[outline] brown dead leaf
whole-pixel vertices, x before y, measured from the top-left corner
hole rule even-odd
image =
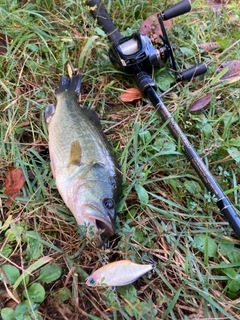
[[[209,42],[207,43],[202,43],[197,45],[198,47],[207,52],[212,52],[218,49],[219,47],[220,49],[220,44],[217,42]]]
[[[28,120],[23,122],[22,122],[15,125],[17,127],[25,127],[29,125],[30,123]]]
[[[161,27],[160,27],[157,16],[161,12],[157,12],[148,17],[147,19],[143,21],[140,27],[140,33],[143,34],[144,34],[151,38],[155,41],[156,40],[155,38],[161,39],[160,38],[159,36],[162,35]],[[168,30],[171,28],[172,23],[172,19],[168,19],[170,20],[164,21],[165,28]]]
[[[12,299],[10,300],[9,300],[5,303],[5,307],[12,308],[10,309],[15,309],[15,307],[16,307],[18,303]]]
[[[123,102],[132,102],[132,101],[141,99],[143,97],[141,91],[139,89],[135,88],[130,88],[128,89],[127,89],[123,92],[121,93],[120,98]]]
[[[6,206],[10,206],[16,197],[19,191],[23,186],[26,180],[25,179],[22,169],[18,168],[10,167],[5,182],[5,187],[4,194],[8,196],[9,197],[5,203]]]
[[[13,39],[9,36],[5,34],[1,33],[0,34],[0,55],[5,55],[7,52],[8,42],[9,44],[12,40]]]
[[[22,0],[21,6],[22,8],[27,4],[28,0]]]
[[[197,111],[202,109],[209,104],[210,100],[211,102],[212,94],[210,93],[204,96],[199,99],[195,100],[187,110],[186,113],[190,112],[191,111]]]
[[[220,11],[225,4],[229,3],[229,1],[227,0],[209,0],[208,3],[214,10],[219,11]]]
[[[232,83],[237,81],[240,80],[240,60],[229,60],[231,61],[226,61],[224,62],[217,68],[216,73],[218,73],[223,69],[226,67],[228,67],[228,71],[219,79],[222,80],[231,80]]]

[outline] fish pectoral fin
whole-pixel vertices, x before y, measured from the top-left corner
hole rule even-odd
[[[77,171],[78,172],[74,171],[74,175],[79,174],[81,175],[81,179],[85,179],[85,183],[87,183],[89,181],[99,180],[99,174],[101,177],[101,172],[103,172],[99,170],[104,169],[105,171],[105,166],[102,164],[95,161],[90,161],[92,162],[86,163],[81,162]],[[94,171],[98,173],[98,175],[92,176],[91,171]]]
[[[55,112],[55,108],[53,104],[48,104],[45,111],[45,119],[47,124],[49,124]]]
[[[105,170],[105,168],[104,164],[100,163],[101,162],[92,161],[90,162],[89,162],[86,168],[86,174],[91,170],[95,171],[94,172],[99,174],[100,176],[103,171],[101,170]]]
[[[70,156],[68,164],[69,166],[72,165],[80,166],[81,164],[81,156],[82,152],[80,144],[78,140],[72,142],[70,152]]]

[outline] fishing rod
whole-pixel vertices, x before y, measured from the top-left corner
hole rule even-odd
[[[169,60],[171,68],[175,74],[177,81],[189,80],[197,76],[205,73],[207,69],[206,64],[201,63],[181,72],[178,71],[173,52],[173,47],[170,42],[164,23],[165,21],[191,11],[191,4],[189,0],[184,0],[170,7],[158,14],[158,20],[162,33],[160,36],[161,41],[161,45],[156,48],[151,39],[147,35],[136,33],[130,36],[123,37],[111,20],[109,16],[101,4],[99,0],[87,0],[86,4],[91,7],[91,14],[103,28],[112,44],[109,51],[109,57],[114,66],[135,77],[135,81],[143,96],[149,100],[152,104],[161,118],[166,123],[169,130],[175,139],[181,146],[187,158],[206,187],[217,200],[216,204],[231,226],[238,237],[240,238],[240,217],[234,207],[202,160],[170,113],[157,93],[157,87],[153,78],[154,71],[161,68],[163,62]]]

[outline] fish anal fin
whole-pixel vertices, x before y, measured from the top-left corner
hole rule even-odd
[[[71,142],[70,156],[68,165],[74,165],[79,166],[81,161],[81,156],[82,152],[80,144],[78,140]]]

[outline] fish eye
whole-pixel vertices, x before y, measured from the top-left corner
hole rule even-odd
[[[113,199],[109,198],[105,198],[103,201],[103,204],[105,208],[110,210],[114,208],[114,203]]]

